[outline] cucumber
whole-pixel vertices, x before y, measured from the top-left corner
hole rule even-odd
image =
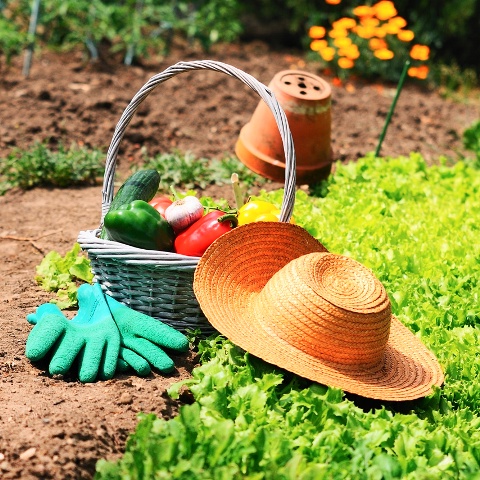
[[[118,208],[135,200],[143,200],[147,202],[153,199],[158,190],[160,182],[160,175],[155,169],[147,169],[145,170],[140,170],[131,175],[123,184],[114,196],[109,208],[109,212],[117,210]],[[108,234],[104,226],[102,227],[100,238],[109,240]]]

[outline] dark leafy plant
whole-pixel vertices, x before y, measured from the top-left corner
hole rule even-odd
[[[22,31],[20,27],[13,21],[2,16],[0,19],[0,54],[3,54],[5,63],[8,66],[11,62],[12,58],[20,53],[26,45],[27,41],[27,36],[25,31]]]
[[[183,153],[177,150],[175,150],[170,153],[163,153],[146,160],[142,168],[151,168],[158,171],[161,179],[159,189],[161,190],[168,191],[171,185],[181,185],[185,188],[189,189],[198,188],[204,188],[211,182],[208,167],[209,160],[205,158],[198,158],[190,152]]]
[[[159,173],[161,178],[160,185],[160,190],[168,191],[171,185],[180,186],[187,189],[202,188],[212,184],[226,184],[230,182],[232,173],[238,173],[242,184],[247,187],[266,184],[267,180],[252,172],[236,158],[231,156],[227,156],[219,160],[215,159],[199,158],[190,152],[183,153],[177,150],[171,151],[173,152],[160,154],[146,160],[141,168],[151,168],[156,169]]]
[[[73,145],[68,148],[61,144],[56,152],[51,150],[45,145],[38,143],[30,150],[24,151],[16,149],[5,158],[0,159],[0,194],[4,194],[9,189],[17,187],[23,189],[28,189],[39,186],[68,187],[78,185],[95,184],[97,177],[102,176],[104,171],[103,153],[98,150],[90,150],[83,146]]]
[[[241,184],[247,187],[260,186],[269,182],[269,180],[255,173],[249,169],[234,156],[228,156],[219,160],[213,159],[210,163],[211,178],[215,184],[225,184],[230,182],[233,173],[238,173]]]
[[[189,39],[200,43],[204,50],[208,51],[213,44],[220,42],[231,42],[237,39],[242,31],[242,24],[240,20],[241,4],[238,0],[195,0],[190,2],[186,1],[178,2],[178,8],[181,14],[177,26],[179,32],[184,32]]]

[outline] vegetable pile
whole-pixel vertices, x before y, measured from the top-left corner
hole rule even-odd
[[[173,198],[166,195],[155,196],[159,187],[160,177],[156,170],[141,170],[129,177],[116,194],[104,219],[104,225],[101,232],[101,238],[112,240],[139,248],[172,252],[188,256],[201,256],[216,239],[239,225],[259,221],[279,221],[280,211],[274,204],[261,200],[250,200],[236,210],[223,210],[218,207],[206,206],[195,195],[185,195],[180,199],[172,186]]]
[[[323,197],[312,197],[298,190],[295,207],[296,221],[304,226],[332,252],[350,256],[368,266],[384,284],[391,300],[393,313],[435,353],[445,371],[445,385],[428,398],[408,403],[380,403],[345,395],[342,391],[311,383],[265,363],[240,350],[220,336],[200,342],[201,366],[193,370],[191,379],[173,387],[169,394],[175,397],[187,385],[196,402],[182,407],[178,416],[168,422],[151,414],[142,416],[136,431],[129,439],[124,456],[116,462],[99,461],[96,479],[139,478],[204,479],[396,479],[476,479],[480,470],[480,303],[480,244],[478,240],[480,220],[480,171],[462,162],[448,168],[443,165],[428,167],[419,155],[413,154],[408,158],[382,160],[371,157],[346,165],[340,165],[329,181]],[[263,199],[274,204],[284,195],[282,191],[261,194]]]

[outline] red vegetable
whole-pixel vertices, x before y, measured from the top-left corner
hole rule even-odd
[[[165,218],[165,212],[166,208],[172,204],[173,202],[170,197],[166,195],[162,195],[154,198],[149,202],[148,203],[152,206]]]
[[[218,238],[225,233],[233,229],[237,224],[236,216],[227,214],[221,211],[215,210],[205,215],[190,226],[176,237],[174,244],[175,252],[181,254],[191,256],[202,256],[208,247]]]

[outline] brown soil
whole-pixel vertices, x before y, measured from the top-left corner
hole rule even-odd
[[[37,189],[26,192],[12,191],[0,198],[0,242],[3,261],[0,265],[0,329],[0,477],[7,479],[53,478],[86,479],[93,477],[96,461],[100,458],[117,458],[122,452],[127,435],[135,429],[138,412],[154,412],[168,419],[177,412],[178,404],[166,396],[165,390],[170,384],[188,376],[195,364],[195,353],[175,358],[178,372],[168,378],[155,373],[147,378],[119,374],[113,380],[84,385],[72,378],[55,379],[46,374],[45,365],[33,365],[24,356],[25,341],[31,328],[24,317],[52,297],[34,283],[35,268],[49,250],[56,250],[63,254],[71,248],[80,230],[97,227],[100,218],[101,186],[79,189]],[[27,148],[35,142],[49,139],[50,144],[77,142],[106,149],[121,113],[132,97],[151,75],[178,61],[206,58],[206,54],[178,49],[166,58],[151,60],[147,65],[132,67],[83,64],[81,54],[58,55],[44,54],[34,59],[30,78],[22,78],[20,58],[0,79],[0,155],[5,156],[13,147]],[[192,72],[172,79],[158,87],[142,105],[127,131],[119,158],[119,172],[127,172],[131,164],[140,160],[142,146],[151,154],[176,148],[203,156],[218,157],[232,152],[239,130],[249,119],[259,98],[236,80],[215,72]],[[479,115],[478,104],[454,102],[442,99],[437,93],[407,85],[402,93],[382,149],[384,155],[408,155],[410,151],[418,151],[430,162],[436,162],[441,154],[455,158],[462,149],[461,134]],[[375,148],[394,94],[394,86],[353,81],[333,88],[332,144],[337,160],[356,159]],[[207,57],[235,65],[266,84],[279,70],[295,68],[319,74],[316,64],[305,64],[297,53],[271,51],[262,43],[217,48]],[[226,190],[208,190],[209,195],[228,196]],[[332,78],[319,73],[331,82]]]

